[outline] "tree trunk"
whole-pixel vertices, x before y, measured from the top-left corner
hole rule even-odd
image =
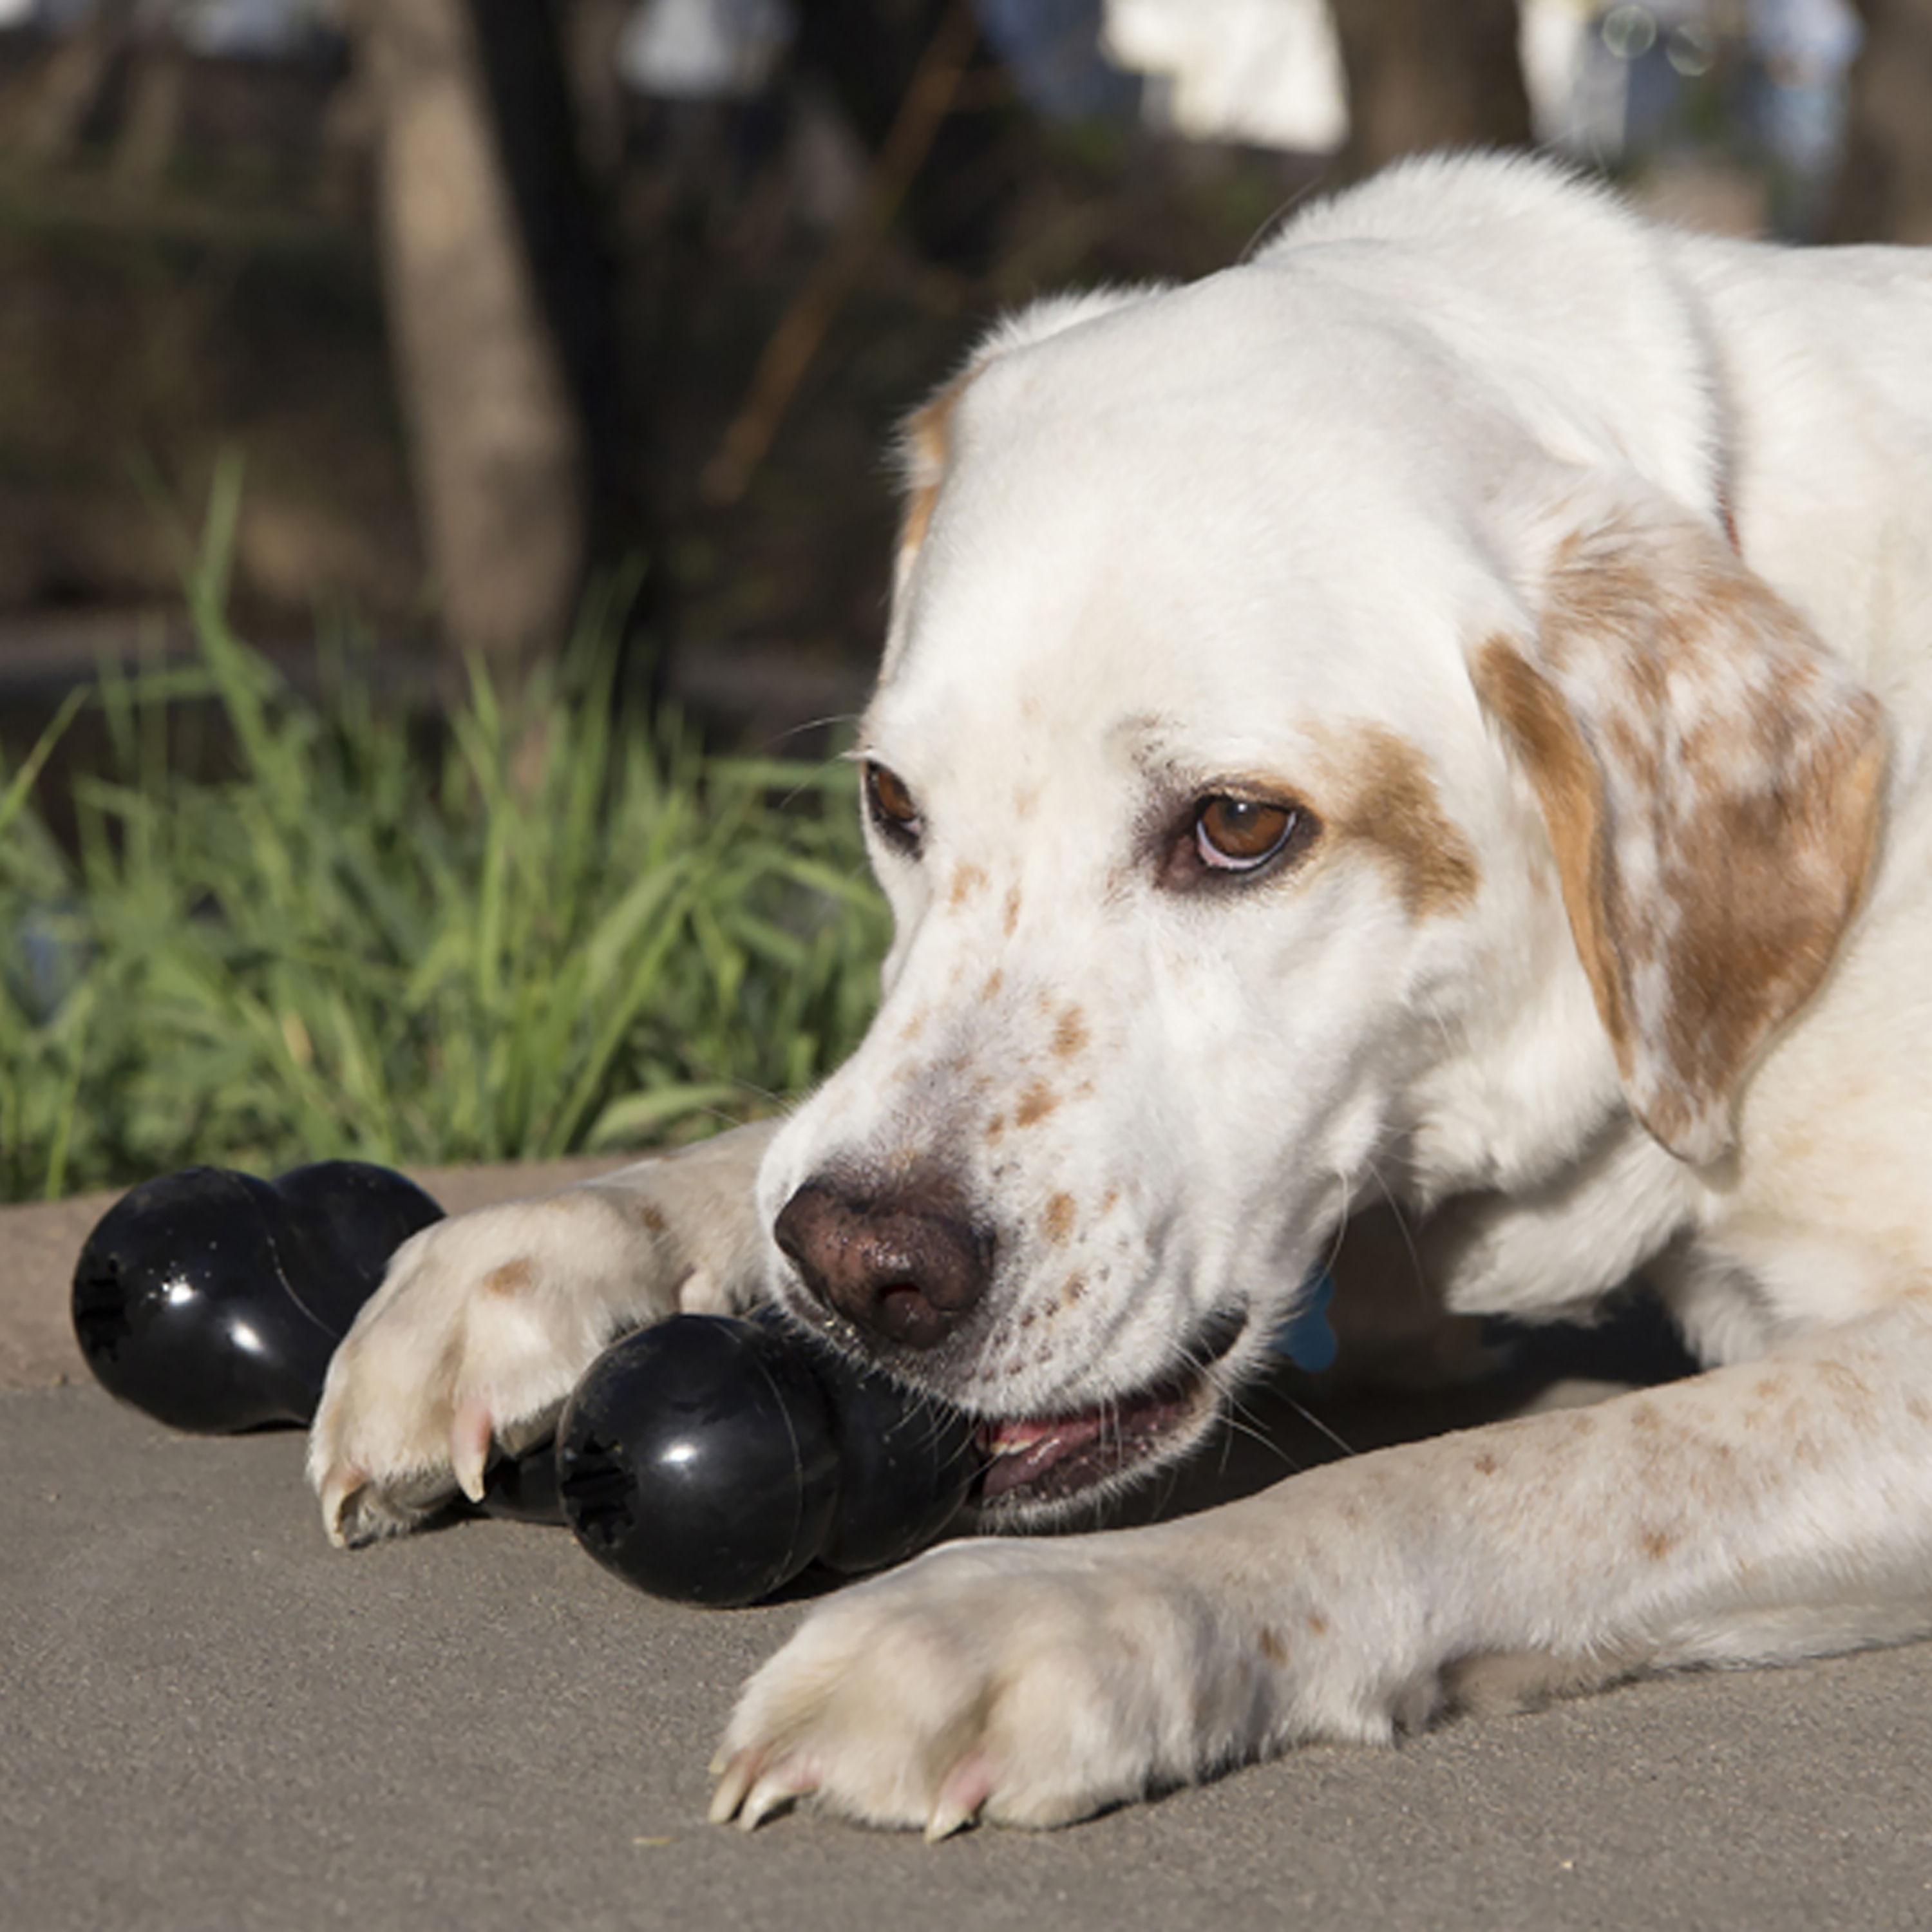
[[[1518,9],[1512,0],[1330,0],[1348,88],[1351,129],[1340,164],[1348,176],[1359,178],[1404,153],[1444,147],[1528,146],[1532,138],[1529,104],[1520,58]]]
[[[508,684],[568,634],[592,550],[592,459],[577,382],[525,236],[531,195],[520,199],[512,166],[544,145],[548,130],[502,126],[491,86],[514,58],[485,40],[512,5],[554,26],[542,0],[353,0],[352,26],[376,106],[378,208],[392,352],[410,430],[418,504],[448,649],[482,657]]]
[[[56,44],[43,63],[24,116],[17,145],[24,158],[34,166],[53,166],[70,160],[124,62],[131,44],[139,0],[98,0],[85,22]]]
[[[1846,242],[1885,241],[1920,244],[1932,243],[1932,0],[1858,0],[1867,36],[1852,74],[1846,145],[1831,222],[1831,239]]]

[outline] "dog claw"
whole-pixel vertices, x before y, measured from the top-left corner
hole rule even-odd
[[[818,1787],[816,1778],[794,1766],[766,1772],[760,1756],[749,1751],[740,1753],[727,1765],[708,1811],[710,1822],[718,1824],[735,1823],[740,1830],[748,1832]]]
[[[722,1748],[710,1766],[711,1773],[720,1780],[714,1792],[708,1810],[709,1822],[719,1825],[728,1823],[734,1818],[756,1778],[759,1767],[752,1754],[743,1752],[728,1756]]]
[[[745,1800],[736,1821],[739,1829],[748,1833],[756,1830],[767,1818],[786,1808],[812,1787],[809,1783],[800,1784],[778,1774],[761,1778]]]
[[[976,1824],[994,1785],[994,1767],[983,1754],[975,1751],[957,1764],[943,1783],[924,1831],[927,1843],[936,1843]]]
[[[464,1495],[472,1503],[481,1503],[484,1496],[484,1477],[494,1434],[494,1420],[486,1405],[473,1400],[466,1400],[458,1408],[451,1428],[451,1459],[455,1480]]]
[[[346,1526],[350,1506],[366,1484],[367,1476],[360,1470],[348,1467],[330,1473],[322,1486],[321,1501],[325,1528],[329,1540],[336,1548],[350,1548],[350,1539]]]
[[[924,1838],[928,1844],[936,1844],[967,1828],[976,1822],[976,1810],[942,1800],[934,1806],[925,1827]]]

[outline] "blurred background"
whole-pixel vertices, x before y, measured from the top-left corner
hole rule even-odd
[[[723,728],[771,743],[796,720],[850,706],[879,632],[892,507],[883,454],[896,418],[938,381],[987,317],[1042,289],[1115,278],[1196,274],[1229,262],[1294,197],[1440,144],[1539,145],[1610,172],[1679,220],[1802,239],[1932,239],[1932,0],[0,0],[0,706],[13,744],[73,679],[160,634],[184,649],[170,512],[192,516],[224,452],[245,459],[233,608],[258,644],[298,658],[332,611],[372,629],[398,687],[433,680],[439,652],[481,652],[509,674],[566,634],[588,581],[638,561],[646,575],[630,608],[673,691]]]
[[[666,1019],[662,988],[624,992],[650,1037],[593,1040],[592,1070],[506,1114],[376,1126],[441,1086],[454,1041],[529,1023],[598,928],[590,899],[502,970],[503,880],[556,882],[634,808],[643,824],[685,755],[660,734],[649,781],[499,714],[554,669],[562,640],[589,628],[610,660],[582,692],[641,694],[636,716],[691,720],[701,753],[821,758],[861,697],[882,625],[893,511],[887,448],[899,416],[944,377],[991,317],[1049,289],[1147,277],[1190,277],[1238,259],[1297,200],[1400,156],[1448,145],[1538,147],[1623,183],[1679,222],[1798,240],[1932,241],[1932,0],[0,0],[0,1192],[54,1192],[192,1154],[566,1152],[808,1080],[862,1024],[829,952],[808,986],[796,948],[824,936],[794,877],[692,916],[704,1011]],[[546,813],[577,826],[571,851],[513,848],[512,822]],[[703,1030],[757,1005],[746,988],[772,975],[762,1045]],[[442,994],[426,958],[467,991],[438,1034],[424,1016]],[[806,852],[836,899],[856,847]],[[850,957],[869,960],[881,928],[848,908]],[[447,916],[412,927],[400,908],[443,892]],[[422,794],[371,830],[374,792]],[[333,880],[298,915],[290,879]],[[305,842],[320,817],[365,846]],[[688,779],[692,812],[714,812],[719,788]],[[474,1069],[484,1113],[508,1076]],[[538,1028],[524,1042],[532,1064],[562,1049]],[[360,1018],[343,1017],[341,987],[360,974]]]

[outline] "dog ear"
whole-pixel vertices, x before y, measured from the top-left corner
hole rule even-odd
[[[1634,1112],[1665,1148],[1694,1163],[1715,1160],[1732,1144],[1733,1103],[1747,1073],[1772,1034],[1818,987],[1858,902],[1877,836],[1886,755],[1880,705],[1808,626],[1717,535],[1672,508],[1623,506],[1558,540],[1540,587],[1540,626],[1530,640],[1490,638],[1473,664],[1478,694],[1528,776],[1553,847],[1567,917]]]
[[[1055,296],[1038,300],[995,322],[976,344],[960,371],[902,422],[896,448],[903,500],[895,574],[896,590],[902,592],[926,533],[953,452],[952,416],[974,380],[995,361],[1162,292],[1162,284],[1148,283]]]

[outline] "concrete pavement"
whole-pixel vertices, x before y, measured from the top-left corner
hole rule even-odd
[[[796,1606],[716,1613],[658,1605],[608,1577],[561,1531],[482,1520],[346,1557],[326,1546],[302,1476],[298,1436],[206,1439],[172,1435],[88,1384],[66,1333],[66,1276],[100,1202],[0,1213],[0,1925],[9,1932],[352,1927],[918,1927],[922,1932],[1036,1924],[1061,1932],[1212,1927],[1519,1928],[1932,1928],[1932,1646],[1766,1672],[1650,1682],[1532,1716],[1453,1724],[1387,1752],[1319,1748],[1056,1834],[976,1832],[938,1847],[795,1815],[748,1837],[706,1826],[706,1761],[739,1681],[796,1622]],[[518,1191],[548,1175],[431,1176],[451,1205]]]

